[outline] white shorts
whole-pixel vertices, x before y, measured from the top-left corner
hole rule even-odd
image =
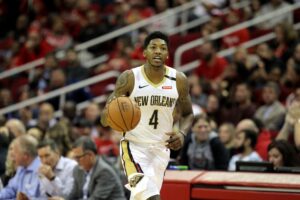
[[[135,187],[131,187],[127,185],[127,187],[131,192],[131,200],[145,200],[150,197],[160,194],[160,190],[162,186],[164,175],[166,169],[170,158],[170,150],[166,147],[161,144],[150,144],[129,142],[127,139],[122,139],[120,145],[121,157],[124,170],[127,177],[130,178],[136,175],[143,174],[144,176],[141,180]]]

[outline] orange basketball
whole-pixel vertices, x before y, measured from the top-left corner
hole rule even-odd
[[[141,117],[141,112],[139,106],[133,101],[128,97],[119,97],[114,99],[108,104],[107,111],[108,123],[111,128],[117,131],[124,132],[129,131],[135,128],[139,122]]]

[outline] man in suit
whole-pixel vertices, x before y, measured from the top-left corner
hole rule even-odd
[[[72,151],[74,158],[78,161],[79,166],[75,167],[73,174],[74,180],[74,184],[71,193],[67,199],[72,200],[80,199],[99,200],[125,200],[123,188],[120,178],[115,171],[112,166],[111,166],[99,156],[97,156],[97,151],[96,146],[90,137],[84,136],[76,140],[73,147]]]

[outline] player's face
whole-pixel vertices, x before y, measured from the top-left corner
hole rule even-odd
[[[168,49],[167,45],[165,41],[161,39],[152,39],[145,50],[144,51],[144,56],[146,57],[147,61],[151,66],[158,67],[163,66],[168,56]]]

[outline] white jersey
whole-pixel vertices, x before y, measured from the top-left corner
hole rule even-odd
[[[132,69],[134,76],[134,87],[130,97],[132,99],[138,104],[141,110],[141,119],[139,123],[136,128],[130,131],[125,133],[125,139],[133,142],[148,143],[164,143],[169,137],[164,133],[172,131],[173,123],[173,113],[178,97],[178,93],[176,85],[176,70],[167,66],[166,66],[166,72],[165,76],[161,82],[157,84],[152,83],[147,77],[144,70],[144,66],[140,66]]]

